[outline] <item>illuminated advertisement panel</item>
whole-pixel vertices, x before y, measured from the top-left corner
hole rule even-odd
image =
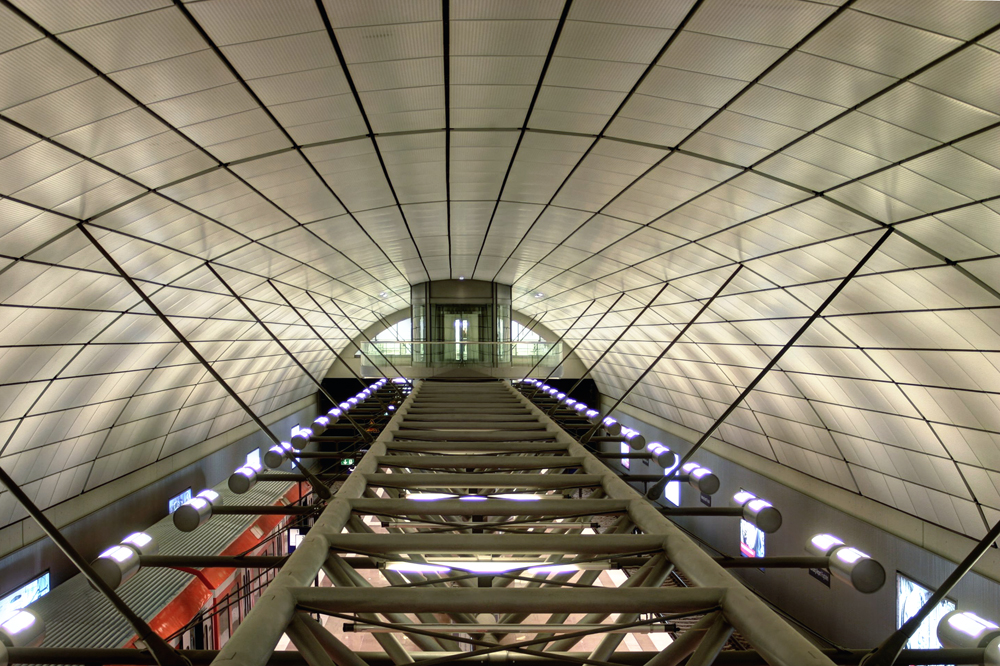
[[[168,504],[168,512],[171,514],[175,512],[181,506],[192,499],[192,490],[190,487],[181,493],[169,499]]]
[[[897,615],[896,628],[900,628],[909,619],[929,600],[933,592],[915,581],[897,572]],[[956,608],[955,602],[945,598],[938,605],[920,625],[905,645],[906,649],[937,649],[942,647],[937,637],[937,627],[942,617]]]
[[[0,599],[0,625],[18,611],[32,603],[49,592],[50,586],[50,574],[46,572]]]
[[[740,552],[743,557],[765,557],[765,533],[748,521],[741,519],[740,524]]]

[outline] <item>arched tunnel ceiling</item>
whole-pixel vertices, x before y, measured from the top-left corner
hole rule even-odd
[[[708,426],[887,228],[894,233],[718,434],[729,443],[958,532],[976,536],[1000,516],[1000,198],[1000,3],[935,0],[780,1],[776,0],[407,0],[329,1],[0,0],[0,461],[43,507],[62,502],[245,422],[247,418],[120,276],[128,275],[261,414],[308,396],[314,387],[207,267],[216,271],[318,377],[350,334],[407,305],[408,283],[459,276],[513,283],[517,307],[561,333],[593,298],[598,314],[624,289],[626,297],[580,350],[593,360],[661,285],[671,281],[657,303],[597,370],[598,383],[613,397],[636,376],[741,261],[745,268],[628,402],[699,431]],[[0,526],[23,516],[5,492],[0,498]],[[597,317],[589,312],[567,338],[571,341]]]

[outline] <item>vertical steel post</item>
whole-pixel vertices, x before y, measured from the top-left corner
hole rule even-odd
[[[123,268],[86,228],[85,224],[81,222],[76,226],[88,239],[105,259],[118,273],[160,320],[201,364],[205,369],[224,389],[267,437],[275,444],[280,444],[281,440],[274,433],[260,418],[211,364],[180,331],[163,312],[126,272]],[[329,489],[305,466],[293,461],[296,466],[306,475],[317,494],[324,499],[329,499],[332,495]]]
[[[568,391],[564,392],[568,395],[572,393],[603,359],[612,349],[649,309],[669,285],[669,281],[665,281],[657,292],[641,310],[631,322],[599,356]],[[552,415],[558,406],[557,402],[547,413],[547,415]]]
[[[837,285],[778,352],[770,360],[749,384],[684,455],[677,467],[647,491],[647,497],[659,497],[666,485],[706,442],[711,436],[756,387],[785,354],[822,314],[825,310],[864,266],[872,256],[876,254],[883,244],[894,233],[894,228],[888,228],[878,239],[845,277]]]
[[[617,400],[610,408],[603,413],[597,421],[580,440],[583,445],[587,443],[600,427],[604,419],[614,411],[655,367],[687,332],[690,328],[714,302],[742,269],[744,265],[740,264],[724,281],[712,295],[674,337],[662,351],[648,366],[631,385]]]

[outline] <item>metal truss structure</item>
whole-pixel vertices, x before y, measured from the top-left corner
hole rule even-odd
[[[702,618],[664,650],[644,660],[651,666],[668,666],[686,660],[692,666],[712,664],[735,628],[767,663],[785,666],[830,665],[829,659],[719,565],[646,500],[507,383],[422,383],[408,398],[331,501],[260,600],[212,663],[222,666],[264,666],[285,632],[311,666],[363,666],[367,663],[310,616],[315,612],[369,627],[396,666],[414,661],[399,639],[405,635],[423,651],[422,666],[457,660],[503,658],[541,663],[609,664],[626,633],[691,615]],[[601,569],[622,557],[637,558],[642,566],[618,589],[594,586]],[[349,564],[361,557],[379,560],[391,587],[374,588]],[[598,516],[617,517],[603,534],[580,534]],[[675,566],[695,587],[673,588],[661,586]],[[570,651],[583,637],[603,633],[599,646],[588,653]],[[376,515],[390,528],[377,534],[361,517]],[[334,583],[331,588],[309,586],[322,569]],[[576,623],[567,623],[571,613],[586,614]],[[525,626],[519,623],[541,615],[547,618]]]

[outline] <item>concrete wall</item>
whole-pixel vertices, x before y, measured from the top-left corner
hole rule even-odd
[[[732,571],[768,601],[822,636],[844,647],[867,648],[876,646],[896,629],[896,573],[901,573],[932,589],[944,580],[955,565],[942,557],[849,514],[713,453],[702,450],[694,457],[698,463],[713,470],[721,480],[721,489],[712,499],[714,506],[728,505],[732,495],[743,488],[771,502],[783,513],[783,524],[779,531],[766,537],[767,555],[805,556],[804,545],[814,534],[828,531],[883,563],[887,574],[887,584],[877,593],[864,596],[835,578],[828,588],[803,570],[778,570],[738,569]],[[969,610],[994,621],[1000,620],[1000,584],[971,572],[950,596],[962,610]],[[678,518],[676,522],[714,548],[729,556],[739,556],[739,518]],[[621,423],[640,430],[648,441],[660,441],[675,451],[685,452],[690,445],[676,436],[626,413],[615,413]],[[630,471],[637,474],[660,474],[663,469],[646,461],[632,460]],[[682,483],[682,506],[700,506],[699,492]],[[609,445],[605,450],[615,450],[616,445]],[[617,470],[621,464],[611,461]]]
[[[248,453],[255,448],[264,451],[273,444],[251,423],[250,434],[244,426],[234,429],[242,435],[196,461],[148,483],[121,497],[116,498],[81,517],[61,526],[61,531],[87,559],[96,558],[99,553],[132,532],[144,529],[168,514],[168,500],[190,487],[195,493],[223,482],[238,467],[244,464]],[[53,587],[79,573],[46,536],[0,558],[0,597],[49,569]],[[274,420],[265,419],[276,434],[287,434],[295,424],[309,425],[316,414],[315,398],[311,396],[290,406],[296,411],[283,413],[279,409]],[[69,500],[63,504],[93,504],[93,498]],[[59,505],[45,512],[51,517],[52,513],[66,512],[69,507]],[[38,529],[30,517],[31,529]],[[90,493],[98,493],[99,487]]]

